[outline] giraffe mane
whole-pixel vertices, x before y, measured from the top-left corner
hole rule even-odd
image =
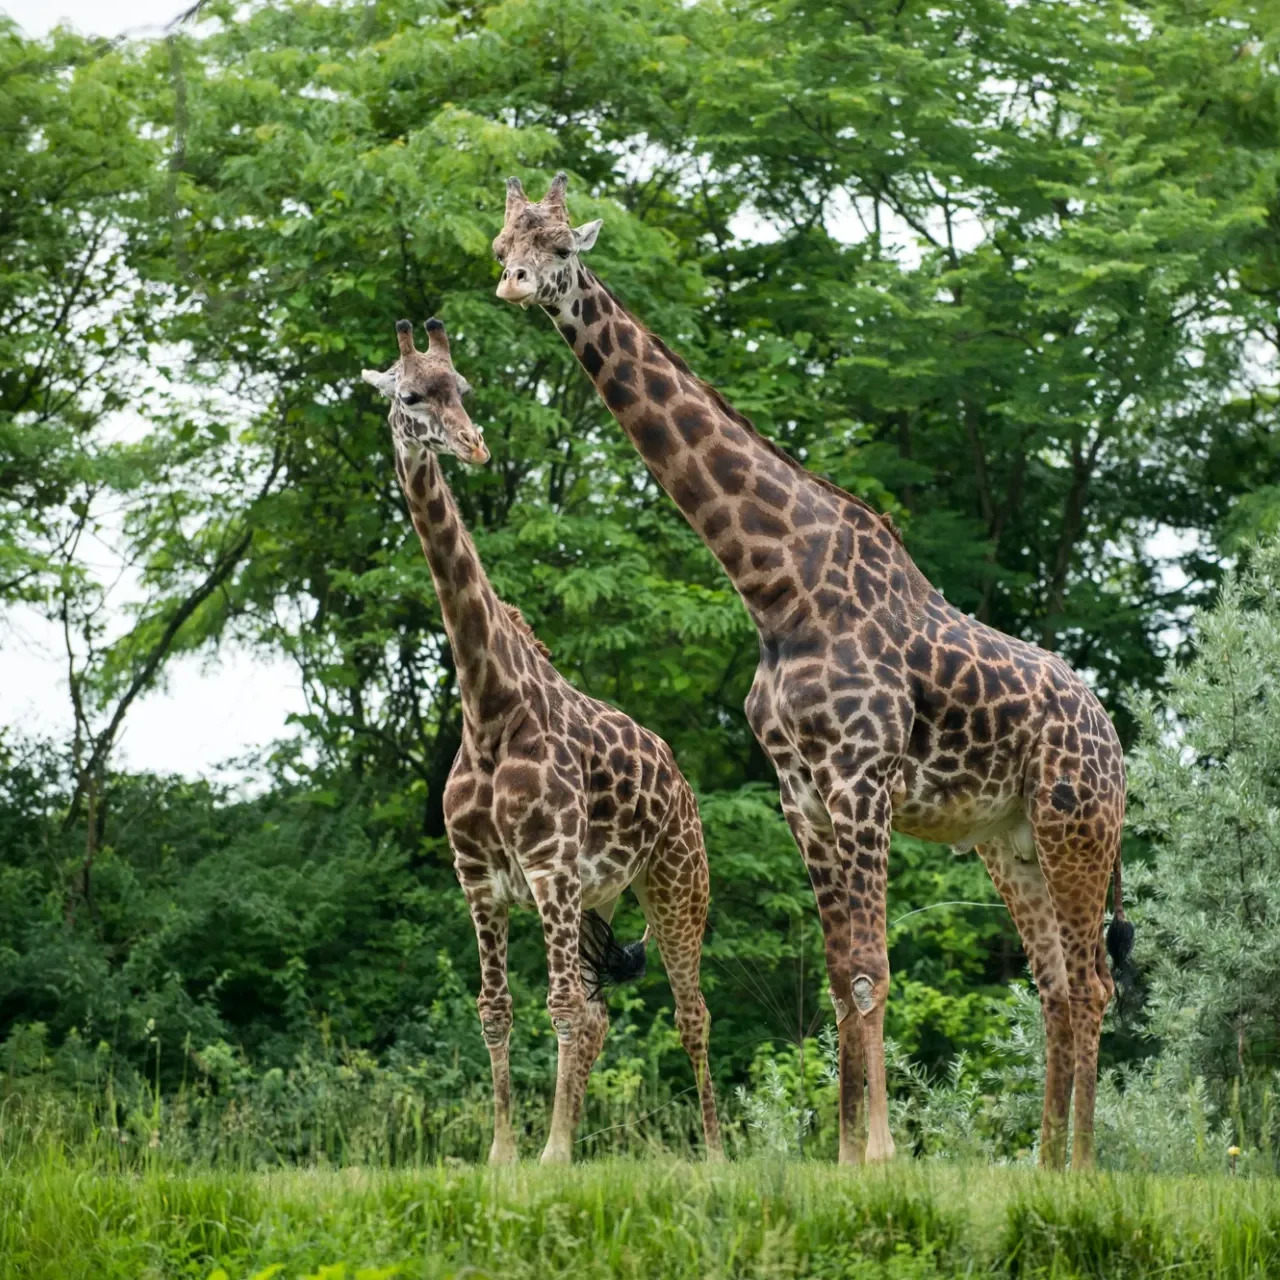
[[[850,503],[864,510],[879,520],[899,545],[904,545],[901,531],[889,515],[879,511],[868,501],[843,489],[827,478],[806,468],[772,439],[760,431],[749,418],[725,399],[721,392],[692,371],[685,360],[633,315],[607,285],[595,277],[597,283],[612,300],[674,365],[677,369],[691,377],[700,389],[721,412],[749,432],[790,469],[809,478],[837,498]]]
[[[543,656],[550,659],[551,653],[547,646],[538,638],[518,607],[505,601],[502,604],[508,619],[522,636],[529,641],[536,650]]]

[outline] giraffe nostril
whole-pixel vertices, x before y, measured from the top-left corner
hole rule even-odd
[[[515,273],[517,281],[524,281],[527,277],[527,271],[523,268],[517,268]]]

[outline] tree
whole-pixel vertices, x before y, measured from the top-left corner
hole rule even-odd
[[[1166,698],[1144,695],[1134,703],[1142,740],[1131,758],[1131,821],[1153,843],[1154,861],[1131,879],[1144,900],[1138,912],[1139,961],[1148,984],[1151,1028],[1161,1039],[1166,1057],[1221,1086],[1236,1079],[1245,1083],[1280,1066],[1280,927],[1280,615],[1280,540],[1261,546],[1250,565],[1227,576],[1217,602],[1197,615],[1193,629],[1194,657],[1168,673]]]
[[[755,20],[732,24],[725,59],[707,65],[706,108],[696,122],[711,158],[707,205],[719,218],[749,208],[780,236],[767,244],[730,245],[702,268],[720,283],[718,326],[734,337],[786,338],[804,375],[773,401],[777,433],[844,485],[881,486],[903,509],[908,546],[951,600],[1002,628],[1060,651],[1093,680],[1125,730],[1122,691],[1160,678],[1168,626],[1214,572],[1197,556],[1186,591],[1164,584],[1150,538],[1160,524],[1217,535],[1224,505],[1258,483],[1274,483],[1274,449],[1246,416],[1222,412],[1243,385],[1275,385],[1270,351],[1254,369],[1245,354],[1262,318],[1238,271],[1264,254],[1263,202],[1276,189],[1275,147],[1259,145],[1256,117],[1269,111],[1275,82],[1263,51],[1269,19],[1251,4],[1176,7],[1015,5],[977,0],[941,5],[873,1],[855,6],[776,0]]]
[[[146,334],[145,290],[126,262],[126,242],[147,196],[155,150],[138,130],[138,101],[129,61],[104,44],[59,32],[47,42],[25,41],[9,19],[0,15],[0,602],[45,599],[51,591],[73,587],[60,564],[71,541],[84,529],[88,504],[109,481],[95,450],[94,431],[104,418],[124,405],[139,372],[135,362],[141,337]]]
[[[393,474],[384,414],[358,376],[392,357],[394,320],[443,315],[495,458],[450,480],[498,590],[524,610],[568,677],[664,735],[702,795],[714,879],[709,971],[718,1061],[740,1075],[763,1037],[796,1039],[827,1010],[808,885],[777,807],[775,782],[740,710],[758,654],[752,627],[708,552],[645,473],[549,324],[496,304],[489,242],[500,222],[504,176],[572,172],[574,214],[606,218],[597,256],[612,287],[768,433],[822,472],[900,515],[911,550],[951,600],[1070,656],[1122,716],[1124,690],[1161,684],[1172,625],[1218,581],[1221,533],[1268,523],[1280,481],[1274,435],[1276,84],[1264,14],[1245,3],[1047,5],[626,0],[233,4],[210,0],[195,23],[153,43],[8,42],[0,153],[10,190],[38,194],[0,209],[0,579],[69,622],[80,711],[56,778],[4,764],[15,831],[6,921],[26,921],[4,992],[4,1020],[43,1019],[62,1036],[40,977],[68,951],[67,977],[131,1025],[234,1036],[256,1057],[284,1063],[327,1018],[359,1049],[390,1054],[444,987],[423,947],[459,957],[449,980],[465,988],[474,952],[441,837],[440,792],[459,737],[451,653]],[[298,743],[261,764],[259,803],[113,771],[119,717],[161,679],[173,653],[217,655],[232,641],[296,661],[310,702]],[[981,1044],[990,1025],[978,1007],[1022,969],[1016,938],[980,866],[918,841],[895,842],[891,894],[895,1036],[929,1065]],[[112,530],[135,587],[132,612],[112,614],[74,533],[91,530],[110,500],[125,513]],[[282,896],[314,857],[329,877],[302,948],[271,946],[264,920],[297,921]],[[98,425],[139,369],[153,381],[133,443],[108,444]],[[1150,534],[1163,526],[1198,536],[1183,586],[1166,582]],[[254,917],[222,947],[216,904],[252,883]],[[61,343],[49,343],[73,261],[92,262]],[[359,917],[336,910],[362,866],[387,855]],[[512,968],[538,972],[539,937],[516,921]],[[360,959],[380,932],[408,940],[394,959]],[[182,900],[185,919],[148,950],[167,902]],[[644,1021],[666,1000],[660,976],[639,991]],[[162,848],[137,832],[164,811]],[[310,808],[342,822],[290,822]]]

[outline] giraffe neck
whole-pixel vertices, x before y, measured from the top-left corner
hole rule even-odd
[[[898,556],[911,565],[881,517],[864,503],[808,471],[761,435],[713,389],[692,374],[685,362],[645,329],[589,271],[579,266],[563,298],[545,307],[606,403],[654,475],[727,572],[763,634],[787,631],[814,611],[833,590],[824,573],[833,559],[850,567],[862,551],[883,561]]]
[[[435,454],[425,446],[396,438],[396,471],[431,572],[453,654],[464,719],[477,726],[487,724],[506,714],[519,697],[521,677],[534,657],[535,643],[525,636],[491,586]]]

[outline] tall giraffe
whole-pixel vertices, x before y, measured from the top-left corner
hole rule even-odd
[[[1125,791],[1123,757],[1115,729],[1091,691],[1059,658],[975,621],[947,603],[912,562],[890,520],[788,457],[636,320],[579,260],[595,244],[601,221],[571,227],[560,173],[541,202],[530,202],[517,179],[508,179],[504,227],[492,244],[502,268],[498,297],[546,310],[650,470],[729,574],[759,631],[760,661],[744,708],[753,731],[776,768],[784,812],[814,886],[824,934],[826,964],[839,1030],[840,1160],[885,1160],[893,1156],[885,1082],[883,1023],[889,981],[885,905],[890,828],[966,849],[977,847],[1018,927],[1038,985],[1046,1024],[1047,1060],[1040,1161],[1054,1167],[1065,1163],[1068,1107],[1075,1090],[1074,1166],[1091,1164],[1098,1047],[1103,1014],[1114,989],[1103,952],[1101,930],[1108,879],[1118,874]],[[859,1138],[864,1072],[870,1110],[865,1151]],[[1124,927],[1110,931],[1108,942],[1123,946]]]
[[[495,595],[433,451],[442,449],[467,462],[484,463],[489,453],[461,402],[468,385],[454,370],[444,325],[434,318],[427,321],[428,351],[416,351],[410,322],[396,323],[400,358],[386,373],[366,369],[361,376],[389,399],[396,471],[433,578],[456,665],[463,720],[462,742],[443,794],[444,815],[457,875],[474,921],[482,978],[477,1010],[491,1061],[496,1116],[490,1163],[509,1163],[517,1156],[510,1107],[509,1040],[512,1018],[506,963],[509,907],[533,906],[541,917],[548,959],[548,1010],[558,1038],[557,1082],[544,1163],[569,1163],[589,1076],[607,1034],[606,980],[643,973],[643,943],[618,949],[607,922],[622,891],[631,886],[656,937],[675,997],[677,1029],[695,1070],[708,1156],[722,1153],[707,1051],[709,1020],[700,988],[700,956],[709,896],[707,860],[696,802],[666,743],[616,709],[582,694],[562,678],[518,610]]]

